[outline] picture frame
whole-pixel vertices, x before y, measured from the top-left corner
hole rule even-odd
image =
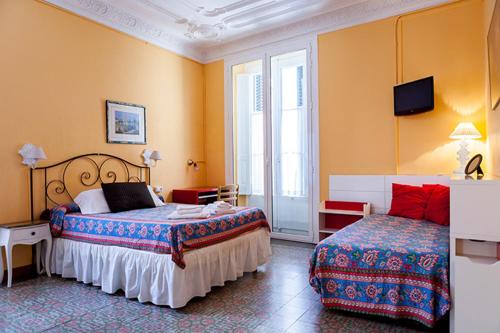
[[[494,110],[498,108],[500,104],[500,1],[497,0],[494,7],[493,14],[489,29],[487,38],[488,50],[489,79],[491,106],[491,110]]]
[[[146,110],[145,106],[134,104],[115,101],[110,100],[106,100],[106,131],[107,143],[130,144],[147,144],[146,131]]]
[[[468,162],[464,170],[466,175],[469,176],[475,172],[476,172],[478,178],[482,178],[484,175],[484,173],[481,167],[482,159],[483,161],[483,157],[481,154],[477,154],[471,158]]]

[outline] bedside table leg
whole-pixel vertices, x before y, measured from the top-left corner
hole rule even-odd
[[[2,246],[0,246],[0,284],[3,283],[4,273],[3,258],[3,254],[2,256],[1,250]]]
[[[35,245],[36,247],[36,266],[37,274],[39,274],[39,276],[42,272],[40,265],[41,257],[41,241]]]
[[[45,259],[44,263],[45,269],[46,272],[48,277],[51,277],[50,268],[50,262],[52,246],[52,240],[53,239],[50,238],[46,239],[46,248]]]
[[[8,243],[6,247],[6,256],[7,262],[8,280],[7,287],[9,287],[9,289],[12,285],[12,249],[13,247],[11,243]]]

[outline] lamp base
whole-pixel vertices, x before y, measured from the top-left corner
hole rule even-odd
[[[469,160],[469,152],[468,148],[467,150],[468,144],[467,140],[463,139],[460,142],[460,147],[458,151],[457,152],[457,161],[459,161],[460,165],[453,173],[459,175],[465,175],[465,168]]]

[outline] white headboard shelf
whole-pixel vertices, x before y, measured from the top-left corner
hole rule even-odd
[[[450,185],[450,177],[443,175],[433,175],[429,176],[421,175],[330,175],[329,182],[329,200],[360,201],[371,203],[373,213],[387,213],[390,209],[392,198],[392,184],[395,183],[412,185],[433,184]]]

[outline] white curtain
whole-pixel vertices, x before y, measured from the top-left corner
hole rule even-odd
[[[280,76],[280,88],[273,91],[279,101],[279,107],[273,110],[273,190],[275,195],[293,197],[307,197],[307,155],[307,111],[303,93],[304,88],[303,75],[304,64],[300,62],[296,64],[281,66],[278,72]],[[264,195],[264,118],[262,94],[262,75],[254,73],[237,74],[237,81],[236,154],[237,158],[236,165],[237,175],[236,179],[240,187],[240,193],[246,195]]]
[[[262,74],[237,74],[237,134],[236,138],[237,144],[237,181],[240,186],[240,193],[246,195],[264,195],[264,134],[263,121]]]
[[[297,109],[283,110],[281,114],[281,136],[279,143],[280,172],[277,177],[280,177],[280,195],[294,197],[305,196],[307,193],[305,177],[306,173],[305,156],[307,156],[304,151],[306,147],[303,143],[306,133],[304,114],[306,110],[302,108]]]
[[[237,96],[236,107],[236,133],[235,137],[236,143],[235,148],[236,152],[236,180],[239,185],[241,194],[246,195],[251,194],[252,189],[251,178],[250,132],[249,126],[250,120],[250,110],[252,106],[252,99],[249,93],[253,90],[250,87],[250,74],[238,74],[236,81]]]
[[[280,70],[278,72],[280,76],[278,81],[280,89],[272,92],[281,96],[274,96],[279,103],[274,109],[275,115],[273,151],[275,158],[275,169],[275,194],[280,196],[293,197],[302,197],[307,196],[307,110],[304,106],[303,85],[303,66],[301,63],[297,64],[290,64],[290,61],[285,61],[285,65],[278,64]]]
[[[263,120],[263,112],[255,112],[251,114],[251,195],[264,195],[264,153]]]

